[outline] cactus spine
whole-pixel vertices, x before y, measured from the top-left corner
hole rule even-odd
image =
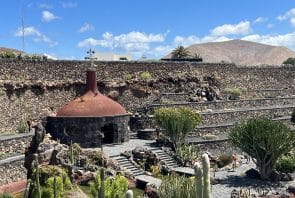
[[[210,175],[210,165],[209,158],[207,154],[203,154],[205,155],[202,155],[202,162],[203,170],[202,170],[200,165],[198,162],[196,163],[194,168],[195,170],[196,188],[196,198],[211,198],[211,194]]]
[[[204,154],[202,157],[203,173],[203,198],[209,198],[211,197],[211,193],[210,176],[210,163],[209,158],[207,154]]]
[[[126,198],[133,198],[133,191],[132,190],[128,190],[126,194]]]

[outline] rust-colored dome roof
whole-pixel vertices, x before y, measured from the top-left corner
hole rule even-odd
[[[96,77],[95,71],[89,70],[87,72],[86,88],[86,92],[80,97],[70,102],[58,110],[56,117],[78,116],[76,117],[82,116],[86,116],[101,117],[106,116],[123,115],[127,114],[126,110],[120,104],[105,96],[100,93],[97,88]]]

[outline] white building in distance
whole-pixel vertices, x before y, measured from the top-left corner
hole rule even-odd
[[[132,56],[128,54],[117,54],[109,53],[95,52],[92,57],[99,61],[130,61],[132,60]]]

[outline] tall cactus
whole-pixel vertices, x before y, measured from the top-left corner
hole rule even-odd
[[[195,170],[196,188],[196,198],[211,198],[211,194],[210,177],[210,163],[209,158],[207,154],[203,154],[205,155],[202,155],[202,165],[203,170],[202,170],[200,165],[198,162],[196,163],[194,168]]]
[[[57,190],[56,177],[54,176],[53,188],[54,194],[54,198],[57,198]]]
[[[203,173],[200,165],[201,164],[197,162],[195,165],[194,170],[195,168],[195,172],[196,188],[196,198],[203,198],[203,177],[202,179]]]
[[[105,198],[105,194],[104,183],[104,179],[105,173],[103,168],[101,168],[100,171],[100,180],[101,180],[100,184],[101,184],[98,195],[99,198]]]
[[[211,193],[210,176],[210,163],[209,158],[207,154],[203,154],[202,157],[203,173],[203,189],[204,187],[203,194],[203,198],[211,198]]]
[[[126,193],[126,198],[133,198],[133,191],[132,190],[128,190]]]

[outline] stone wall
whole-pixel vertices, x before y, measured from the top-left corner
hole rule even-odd
[[[5,159],[4,160],[0,160],[0,173],[1,177],[0,178],[0,186],[14,182],[20,181],[24,179],[26,179],[26,172],[27,172],[23,164],[24,164],[24,155],[19,155],[21,156],[17,156]]]
[[[153,110],[160,107],[175,107],[180,106],[189,107],[200,111],[213,110],[220,109],[218,110],[227,109],[247,108],[256,107],[261,107],[281,105],[291,105],[295,104],[295,97],[282,97],[280,98],[264,98],[256,99],[234,100],[213,101],[209,102],[178,102],[167,104],[156,104],[148,105],[147,108],[151,110]]]
[[[197,127],[193,134],[202,135],[208,132],[208,127],[211,132],[212,133],[217,135],[227,133],[229,126],[228,125],[238,121],[243,121],[247,119],[247,118],[260,117],[262,116],[274,119],[282,117],[286,117],[286,119],[280,119],[283,121],[291,119],[289,116],[295,107],[294,105],[288,105],[280,107],[266,107],[252,108],[235,110],[221,111],[216,111],[204,113],[201,113],[202,121],[200,125],[200,131]],[[139,129],[146,128],[155,128],[157,125],[155,121],[153,116],[141,116],[139,117],[134,117],[130,120],[132,120],[131,130],[135,131]]]
[[[3,154],[7,156],[23,154],[25,153],[25,150],[29,145],[31,141],[33,134],[34,133],[23,133],[25,134],[20,134],[5,136],[0,136],[0,154]]]
[[[241,87],[254,90],[257,89],[285,89],[287,94],[294,90],[295,80],[295,67],[264,67],[256,68],[242,67],[226,64],[217,64],[174,62],[95,62],[95,68],[97,71],[98,82],[99,88],[102,93],[106,94],[113,90],[118,91],[120,95],[118,101],[132,113],[138,108],[151,103],[158,98],[159,92],[168,92],[187,91],[192,90],[200,85],[204,79],[213,78],[220,87],[222,89],[226,87]],[[83,92],[84,88],[85,72],[89,64],[84,61],[59,61],[37,62],[7,61],[0,60],[0,65],[0,133],[7,133],[16,132],[18,127],[22,125],[24,121],[30,118],[40,118],[54,113],[57,109]],[[148,71],[152,74],[153,80],[148,83],[140,80],[140,73],[143,71]],[[124,79],[128,73],[132,76],[132,80],[126,84]]]

